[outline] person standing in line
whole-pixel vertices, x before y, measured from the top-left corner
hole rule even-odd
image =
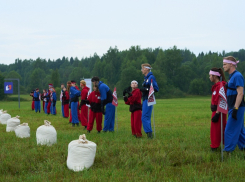
[[[77,113],[78,109],[78,105],[79,97],[81,94],[82,93],[78,90],[77,90],[75,86],[76,86],[75,82],[71,82],[70,93],[71,110],[72,120],[72,127],[74,127],[76,123],[77,126],[79,126],[78,112]]]
[[[34,92],[34,96],[35,104],[34,102],[35,106],[35,111],[37,114],[38,110],[40,114],[40,95],[39,90],[37,87],[36,90]]]
[[[65,87],[63,87],[63,90],[62,103],[64,110],[64,118],[68,118],[69,116],[69,102],[70,98],[69,100],[69,94]]]
[[[86,85],[86,82],[83,80],[81,80],[80,83],[80,87],[82,88],[81,95],[81,100],[80,104],[79,109],[81,109],[81,115],[80,115],[82,127],[83,125],[85,130],[87,128],[88,120],[88,107],[86,106],[86,102],[83,101],[86,100],[87,100],[87,96],[88,96],[89,89]]]
[[[43,110],[46,114],[45,109],[45,104],[46,98],[45,99],[46,92],[46,91],[47,90],[43,89],[43,93],[41,95],[41,99],[43,102]]]
[[[61,107],[62,115],[64,118],[64,105],[62,103],[63,91],[64,85],[62,82],[61,86],[61,90],[60,97]]]
[[[153,138],[151,124],[151,118],[152,110],[153,106],[148,106],[148,100],[149,90],[151,85],[151,81],[153,81],[153,87],[155,92],[158,92],[159,88],[157,84],[156,80],[152,72],[151,71],[152,68],[150,64],[146,63],[141,65],[141,71],[144,76],[144,81],[142,85],[144,87],[140,89],[143,94],[143,98],[142,113],[142,122],[144,130],[147,135],[148,138],[151,139]]]
[[[223,65],[224,71],[229,73],[229,78],[227,86],[227,92],[228,114],[228,118],[225,130],[224,139],[225,146],[223,150],[229,153],[231,153],[235,148],[237,144],[240,150],[245,150],[245,139],[244,118],[244,105],[245,107],[244,100],[244,78],[241,73],[236,70],[237,65],[239,62],[234,57],[230,56],[223,58]]]
[[[112,103],[113,99],[112,92],[108,86],[101,81],[99,81],[99,77],[93,77],[91,80],[94,86],[97,86],[99,89],[101,97],[101,110],[104,115],[105,115],[104,120],[104,125],[103,132],[108,132],[106,131],[113,132],[114,132],[115,116],[115,107]],[[106,109],[104,109],[104,106],[106,106]]]
[[[52,110],[51,108],[51,114],[56,115],[56,103],[57,99],[55,89],[53,88],[49,89],[51,90],[51,96],[52,94],[51,98],[52,104],[51,102],[51,106]]]
[[[50,90],[53,86],[53,84],[49,84],[49,88],[48,92],[46,96],[47,96],[48,103],[47,108],[47,114],[49,115],[51,112],[51,103],[52,103],[51,99],[52,95]]]
[[[222,69],[220,68],[212,68],[209,73],[209,77],[210,81],[214,83],[211,90],[212,91],[211,106],[212,115],[211,118],[210,138],[211,142],[210,147],[211,147],[211,151],[216,151],[220,145],[221,141],[221,114],[218,110],[217,112],[217,107],[219,99],[219,91],[222,86],[225,88],[226,83],[225,77]],[[226,124],[226,120],[227,114],[222,113],[223,127],[223,134],[225,129]],[[222,82],[220,82],[220,75],[222,78]],[[225,93],[226,93],[226,89],[225,89]]]
[[[31,107],[33,111],[35,109],[35,105],[34,101],[35,103],[34,98],[34,90],[30,92],[30,96],[32,97],[32,104]]]
[[[69,114],[70,112],[69,117],[69,121],[70,125],[72,121],[71,108],[70,95],[70,93],[71,81],[68,81],[67,84],[67,91],[69,95],[69,111],[70,109]]]
[[[87,104],[90,104],[91,107],[89,113],[89,120],[87,128],[87,131],[90,133],[92,131],[94,122],[94,119],[96,119],[96,128],[98,133],[100,133],[102,129],[102,119],[101,104],[101,99],[99,90],[97,86],[93,86],[93,89],[94,91],[90,93],[87,100],[81,100]]]
[[[136,88],[138,87],[138,82],[134,80],[131,83],[132,92],[127,94],[129,95],[127,97],[126,95],[127,89],[124,90],[123,95],[125,103],[125,104],[130,105],[130,109],[129,110],[131,113],[131,125],[132,135],[136,137],[137,138],[141,138],[142,136],[141,130],[142,126],[141,116],[142,114],[142,108],[141,99],[142,95],[140,89]]]

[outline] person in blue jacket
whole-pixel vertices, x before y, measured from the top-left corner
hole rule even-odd
[[[151,118],[152,110],[153,106],[148,106],[148,99],[149,91],[151,84],[151,79],[153,82],[153,87],[155,92],[158,92],[159,88],[157,84],[156,80],[152,72],[151,71],[152,68],[150,64],[146,63],[141,65],[141,71],[144,76],[144,81],[142,85],[144,87],[140,89],[142,93],[143,100],[142,109],[142,120],[143,128],[148,138],[152,139],[153,138],[152,133],[151,122]]]
[[[51,106],[52,110],[51,108],[51,114],[56,115],[56,104],[57,98],[56,93],[54,89],[54,88],[49,89],[51,90],[52,96],[52,100],[51,98],[52,101]]]
[[[39,114],[40,112],[40,99],[39,94],[40,96],[39,91],[39,90],[37,87],[34,92],[33,98],[34,96],[34,100],[35,104],[34,102],[35,110],[36,114],[39,110]]]
[[[79,126],[78,111],[78,105],[79,97],[81,94],[81,92],[75,88],[76,84],[74,81],[71,81],[70,94],[69,92],[70,96],[70,100],[71,110],[72,122],[71,120],[72,124],[72,127],[76,126],[75,125],[75,123],[78,127]]]
[[[100,92],[101,98],[101,110],[104,115],[104,125],[103,132],[108,132],[106,131],[112,132],[114,131],[115,115],[115,107],[116,106],[112,105],[113,95],[112,97],[112,92],[108,86],[101,81],[99,81],[99,77],[93,77],[91,80],[93,84],[94,85],[98,86]],[[104,109],[104,106],[106,106],[106,109]]]
[[[240,150],[245,150],[245,139],[244,118],[244,110],[245,106],[244,101],[244,78],[241,73],[236,70],[237,65],[238,61],[233,57],[232,56],[228,56],[228,57],[223,58],[223,65],[224,71],[229,73],[229,78],[227,86],[227,95],[228,113],[228,117],[227,124],[225,129],[224,138],[225,148],[224,146],[224,151],[229,152],[233,152],[237,144]]]

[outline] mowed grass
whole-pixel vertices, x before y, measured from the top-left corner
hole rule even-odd
[[[20,111],[18,107],[18,102],[0,102],[0,107],[7,111],[13,117],[17,115],[21,116],[21,123],[28,122],[31,129],[31,137],[26,139],[21,139],[16,137],[14,132],[6,133],[6,125],[0,125],[0,181],[239,181],[244,180],[245,152],[239,151],[237,147],[230,157],[224,153],[224,163],[221,162],[220,152],[210,153],[210,121],[211,117],[210,104],[210,97],[201,97],[157,100],[157,104],[154,107],[156,134],[156,138],[152,140],[147,139],[146,134],[143,134],[143,138],[139,139],[134,138],[131,134],[129,106],[125,105],[122,100],[119,101],[118,112],[118,131],[115,123],[115,133],[106,133],[96,134],[95,125],[93,131],[89,134],[80,127],[73,128],[68,123],[68,119],[62,118],[60,110],[60,102],[57,102],[57,109],[58,113],[56,116],[50,115],[48,116],[43,113],[36,113],[31,110],[31,101],[29,96],[21,96],[25,99],[30,100],[21,102]],[[78,139],[79,135],[86,134],[88,140],[95,142],[97,145],[97,149],[94,164],[90,169],[79,172],[73,172],[67,168],[66,163],[68,152],[68,144],[73,140]],[[43,124],[44,120],[49,120],[56,129],[57,133],[57,144],[50,147],[46,146],[41,146],[36,144],[36,129]]]

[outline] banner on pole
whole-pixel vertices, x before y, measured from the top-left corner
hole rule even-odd
[[[228,106],[225,92],[224,87],[223,85],[222,87],[220,83],[219,98],[217,110],[222,113],[227,114],[228,112]]]
[[[153,82],[151,79],[151,84],[148,97],[148,106],[150,106],[156,104],[156,102],[154,94]]]
[[[113,93],[113,99],[112,104],[117,107],[118,106],[118,102],[116,90],[116,88],[115,86]]]
[[[13,94],[13,82],[4,82],[4,93],[7,94]]]

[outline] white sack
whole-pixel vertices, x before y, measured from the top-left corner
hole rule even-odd
[[[0,117],[3,112],[3,109],[1,109],[0,112]]]
[[[7,120],[7,123],[6,132],[14,131],[15,128],[19,125],[20,125],[20,122],[18,114],[16,117],[11,118]]]
[[[22,124],[17,126],[15,129],[15,133],[17,137],[22,138],[26,138],[30,137],[30,126],[29,128],[28,123],[22,123]]]
[[[88,169],[89,168],[93,165],[95,157],[96,151],[96,144],[93,142],[86,140],[86,138],[85,134],[81,135],[80,134],[79,140],[74,140],[68,144],[68,149],[67,166],[70,170],[77,171],[75,172],[84,170],[84,168]]]
[[[11,118],[11,115],[6,112],[8,111],[3,111],[3,112],[0,117],[0,123],[3,124],[7,124],[7,120]]]
[[[37,144],[52,146],[50,145],[57,143],[57,133],[55,129],[51,124],[52,123],[48,121],[46,120],[45,120],[43,125],[37,128],[36,134]]]

